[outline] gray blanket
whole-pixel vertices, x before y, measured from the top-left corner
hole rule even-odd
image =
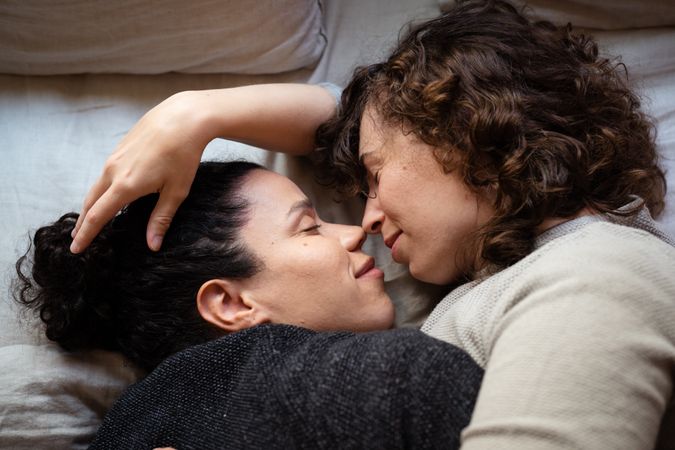
[[[144,379],[128,389],[109,412],[90,449],[150,449],[154,447],[171,446],[180,449],[383,448],[458,448],[460,431],[468,424],[482,377],[482,369],[462,350],[413,330],[400,330],[359,334],[349,333],[319,333],[286,325],[263,325],[186,350],[169,358]]]

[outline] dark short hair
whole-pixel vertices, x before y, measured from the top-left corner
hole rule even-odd
[[[365,171],[358,159],[360,121],[366,105],[372,105],[387,124],[401,128],[434,147],[434,155],[445,171],[458,173],[468,187],[479,194],[491,187],[496,215],[474,236],[472,248],[479,250],[484,260],[497,268],[509,267],[532,251],[537,227],[548,217],[570,217],[585,207],[599,213],[611,213],[640,196],[655,217],[663,210],[666,183],[655,146],[655,126],[641,110],[639,97],[632,91],[624,64],[600,56],[593,38],[573,32],[571,25],[559,27],[549,22],[533,22],[508,2],[497,0],[461,1],[441,16],[411,28],[386,61],[357,69],[342,96],[339,115],[321,126],[317,133],[318,150],[314,156],[320,169],[320,182],[336,186],[342,193],[355,194],[364,188]],[[622,214],[636,214],[639,206]]]
[[[222,331],[203,320],[196,307],[196,294],[203,283],[214,278],[248,278],[260,270],[261,264],[240,240],[239,230],[248,220],[248,203],[239,193],[243,178],[252,170],[262,168],[255,164],[243,162],[224,163],[210,162],[200,165],[189,194],[178,210],[158,252],[149,251],[145,238],[148,219],[157,201],[158,194],[146,196],[130,204],[107,225],[87,249],[80,254],[72,254],[69,249],[72,240],[70,234],[78,218],[77,213],[68,213],[52,224],[38,229],[33,238],[33,247],[15,264],[18,275],[14,288],[14,298],[22,304],[35,310],[45,324],[47,337],[67,350],[76,350],[96,348],[121,352],[142,368],[150,370],[168,356],[187,347],[204,342],[222,335]]]

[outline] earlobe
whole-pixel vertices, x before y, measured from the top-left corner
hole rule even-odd
[[[236,281],[221,279],[213,279],[204,283],[201,287],[196,298],[198,310],[203,319],[228,332],[240,331],[269,321],[267,317],[258,310],[253,302],[247,301],[246,296]]]

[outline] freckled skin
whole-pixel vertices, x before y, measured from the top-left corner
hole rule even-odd
[[[377,194],[367,200],[362,226],[366,232],[384,235],[385,242],[392,237],[399,236],[392,255],[397,262],[408,264],[411,273],[416,279],[435,284],[446,284],[457,279],[468,264],[477,258],[475,254],[466,254],[465,245],[477,229],[488,221],[494,212],[489,202],[468,189],[456,172],[445,173],[433,154],[434,148],[420,141],[411,133],[405,133],[399,128],[384,125],[375,110],[368,106],[363,116],[360,129],[360,155],[368,172],[370,191]]]

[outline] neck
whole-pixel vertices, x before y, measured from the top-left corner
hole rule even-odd
[[[565,222],[586,216],[594,215],[594,212],[588,208],[584,208],[574,215],[562,218],[558,217],[546,218],[537,228],[537,235],[541,234],[546,231],[552,228]]]

